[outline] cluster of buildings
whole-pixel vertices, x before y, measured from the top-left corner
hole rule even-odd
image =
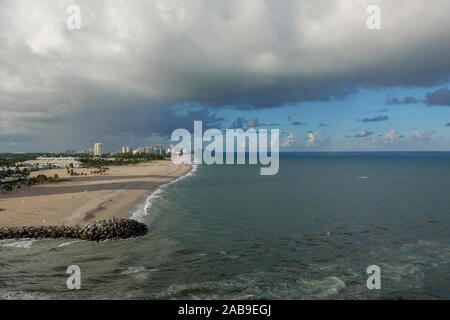
[[[103,154],[103,144],[101,143],[95,143],[93,148],[89,148],[82,150],[69,149],[63,150],[58,150],[51,152],[54,154],[64,154],[68,155],[87,154],[93,156],[102,156]]]
[[[80,157],[74,156],[62,156],[46,157],[40,156],[33,160],[29,160],[19,163],[14,167],[0,167],[0,190],[5,189],[5,185],[12,182],[23,180],[26,178],[25,173],[27,171],[34,171],[55,168],[82,168],[83,164],[80,159]],[[149,146],[145,147],[139,147],[134,149],[130,146],[126,146],[122,147],[122,153],[139,154],[150,154],[171,155],[175,149],[173,145],[166,149],[161,145],[159,144],[154,147]],[[99,157],[103,156],[103,143],[95,143],[93,147],[82,151],[66,150],[65,155],[87,154],[95,157]],[[105,160],[117,160],[114,158],[109,158]],[[56,152],[60,154],[65,152]]]
[[[92,156],[102,156],[103,154],[103,144],[101,143],[95,143],[93,148],[88,148],[83,152],[80,153],[85,153]]]
[[[73,157],[39,157],[34,160],[29,160],[19,163],[17,163],[15,167],[0,167],[0,191],[6,190],[7,186],[17,182],[24,181],[26,178],[25,172],[42,170],[54,168],[80,168],[83,166],[81,161],[79,161],[79,158]]]
[[[162,145],[159,144],[154,147],[149,146],[145,147],[139,147],[135,149],[129,146],[123,146],[122,149],[122,153],[141,154],[149,154],[154,153],[163,155],[163,154],[167,155],[171,154],[174,147],[175,146],[171,145],[170,148],[164,149]]]
[[[150,154],[154,153],[162,155],[168,155],[172,154],[174,147],[173,145],[166,149],[161,145],[159,144],[154,147],[150,146],[134,148],[130,146],[123,146],[121,151],[124,155],[126,153],[135,154]],[[95,143],[93,148],[87,148],[86,150],[78,151],[70,149],[55,153],[64,153],[67,155],[86,154],[92,156],[100,157],[104,155],[103,148],[103,143]],[[116,153],[111,153],[114,154]]]

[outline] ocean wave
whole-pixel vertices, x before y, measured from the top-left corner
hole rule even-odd
[[[166,188],[170,185],[191,176],[197,171],[198,165],[192,165],[192,169],[185,174],[177,178],[159,186],[158,188],[149,195],[144,204],[140,205],[138,209],[133,212],[131,219],[141,222],[143,222],[145,216],[149,215],[149,210],[153,204],[155,200],[159,198]]]
[[[215,299],[220,297],[212,293],[212,292],[220,290],[223,291],[228,291],[245,290],[249,285],[236,280],[220,280],[218,281],[211,281],[190,283],[186,283],[172,284],[161,293],[157,294],[155,298],[160,299],[171,299],[176,298],[180,296],[189,296],[190,299],[205,299],[206,294],[208,298]]]
[[[50,297],[41,293],[35,292],[12,291],[0,291],[0,300],[48,300],[51,298]]]
[[[136,266],[134,267],[129,267],[124,271],[120,273],[123,275],[129,275],[133,277],[137,280],[144,280],[148,278],[150,273],[158,271],[158,269],[148,269],[143,266]]]
[[[127,270],[126,270],[121,273],[122,275],[126,275],[138,273],[145,272],[146,268],[142,266],[138,266],[136,267],[128,267]]]
[[[63,243],[58,246],[58,247],[62,247],[77,243],[81,242],[85,242],[81,240],[78,241],[72,241]]]
[[[32,247],[33,242],[38,241],[36,240],[23,240],[19,241],[16,241],[9,243],[4,244],[1,246],[6,247],[11,247],[22,248],[26,248],[28,249]]]
[[[333,276],[318,280],[305,280],[303,279],[298,281],[302,290],[304,290],[307,294],[317,298],[326,298],[332,295],[339,293],[339,291],[346,287],[345,282],[339,278],[334,276]]]
[[[283,281],[268,287],[266,282],[268,274],[262,273],[242,276],[237,279],[227,279],[201,282],[172,284],[163,291],[155,295],[154,298],[159,299],[176,299],[188,297],[190,299],[258,299],[264,298],[277,299],[308,298],[325,299],[337,294],[346,288],[346,284],[342,279],[335,277],[328,277],[324,279],[314,280],[310,280],[302,279],[293,284]]]
[[[415,279],[424,279],[425,275],[420,266],[416,264],[412,263],[398,263],[396,264],[380,264],[381,272],[384,273],[384,277],[389,280],[398,281],[402,281],[402,279],[406,277],[412,280]]]

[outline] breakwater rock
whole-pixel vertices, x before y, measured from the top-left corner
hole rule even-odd
[[[145,224],[129,219],[109,219],[98,222],[92,223],[85,226],[51,226],[29,227],[6,227],[0,228],[0,239],[33,238],[74,238],[95,241],[99,241],[109,239],[123,239],[145,235],[149,231]]]

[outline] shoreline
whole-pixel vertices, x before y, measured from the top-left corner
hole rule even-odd
[[[90,174],[90,169],[76,169],[77,172],[88,173],[88,176],[72,177],[67,174],[66,169],[59,169],[33,172],[32,176],[40,174],[50,175],[57,174],[64,180],[54,184],[45,184],[13,192],[13,193],[0,195],[0,227],[39,226],[53,226],[57,225],[78,226],[83,226],[93,222],[113,218],[133,219],[139,203],[146,203],[148,198],[155,192],[190,173],[194,167],[187,165],[176,165],[166,160],[160,160],[125,166],[111,166],[107,173],[102,175]]]
[[[142,222],[143,218],[148,214],[148,209],[150,209],[153,204],[153,199],[158,198],[158,195],[163,192],[165,188],[172,184],[182,180],[187,177],[193,174],[197,169],[197,165],[188,165],[190,169],[183,174],[163,184],[162,184],[145,196],[145,200],[137,203],[138,204],[143,204],[143,207],[141,208],[135,209],[131,215],[126,218]]]

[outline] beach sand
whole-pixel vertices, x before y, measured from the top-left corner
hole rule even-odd
[[[150,193],[160,185],[168,182],[188,172],[192,168],[187,165],[177,165],[167,161],[153,161],[136,165],[120,166],[110,166],[108,171],[102,175],[89,173],[92,169],[74,169],[75,172],[87,172],[88,176],[69,176],[66,169],[58,169],[33,172],[32,177],[42,173],[50,177],[57,173],[63,182],[45,184],[24,189],[7,194],[0,194],[0,227],[11,226],[23,226],[68,225],[84,225],[90,222],[116,217],[121,218],[130,218],[137,204],[143,202]]]

